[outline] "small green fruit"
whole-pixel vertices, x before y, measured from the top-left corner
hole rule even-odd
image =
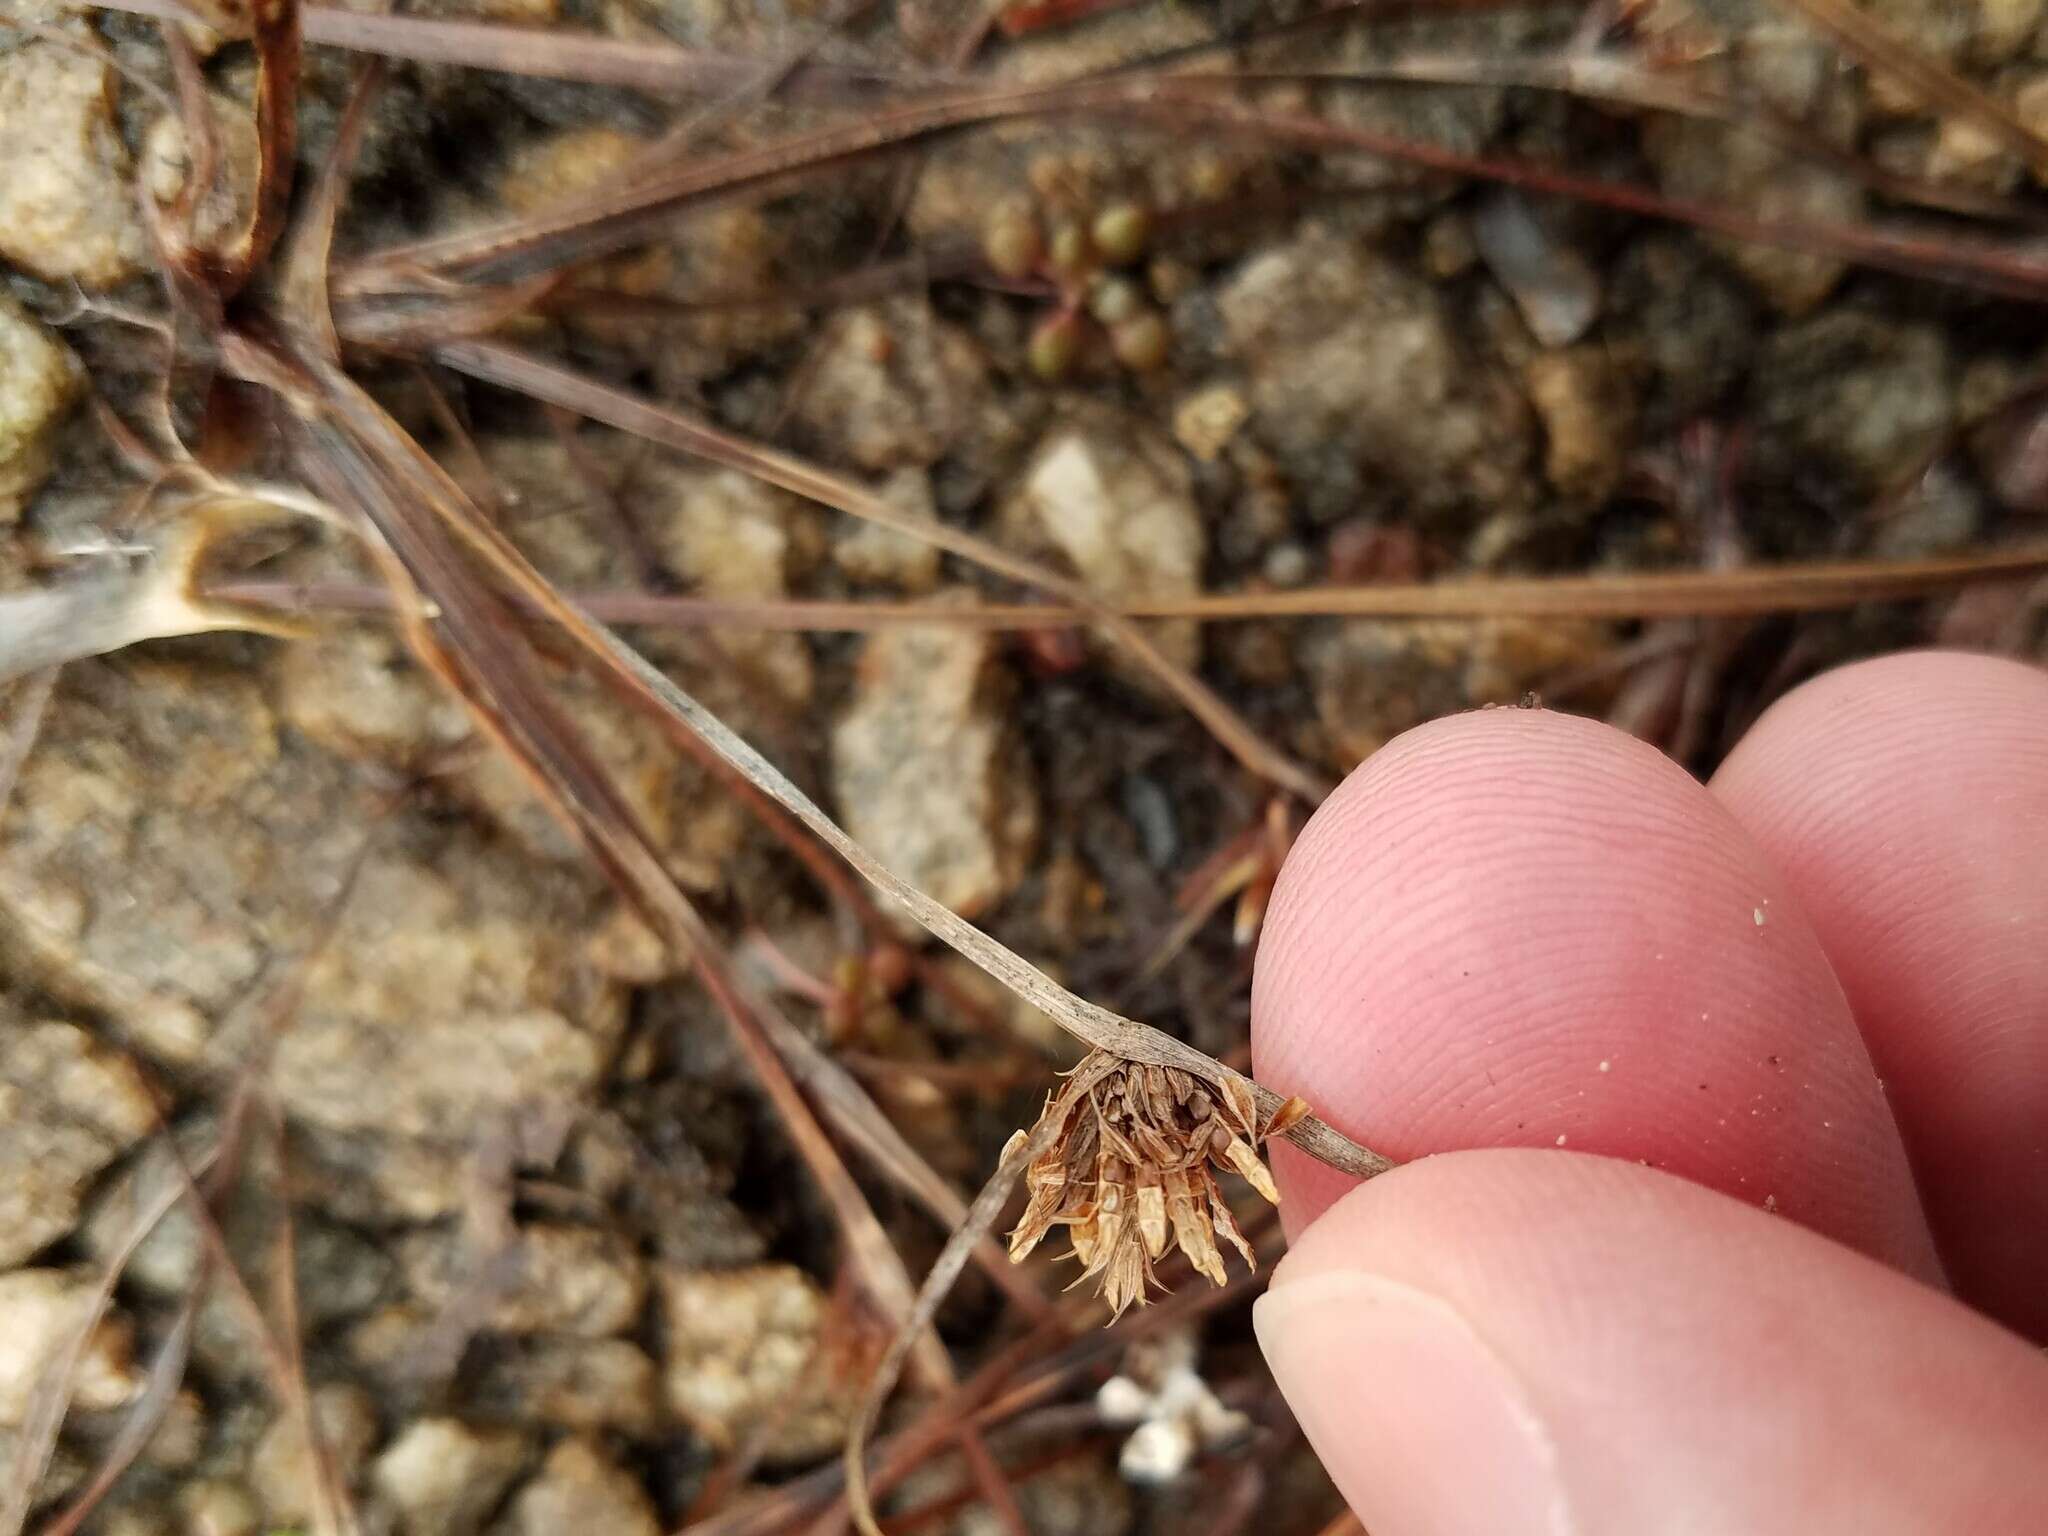
[[[1151,231],[1150,214],[1141,204],[1124,200],[1103,209],[1094,220],[1092,231],[1094,244],[1106,260],[1115,265],[1129,264],[1143,254]]]

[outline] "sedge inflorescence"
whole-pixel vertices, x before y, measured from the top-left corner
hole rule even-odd
[[[1053,1128],[1050,1141],[1025,1172],[1029,1203],[1011,1238],[1010,1257],[1021,1262],[1056,1225],[1066,1227],[1084,1279],[1096,1279],[1114,1315],[1147,1298],[1155,1263],[1176,1245],[1198,1271],[1220,1286],[1227,1280],[1218,1235],[1255,1268],[1255,1257],[1215,1181],[1217,1170],[1236,1171],[1269,1202],[1278,1204],[1278,1191],[1257,1150],[1257,1142],[1292,1125],[1309,1111],[1300,1099],[1291,1099],[1261,1128],[1251,1087],[1233,1073],[1206,1079],[1179,1068],[1133,1061],[1100,1050],[1090,1054],[1048,1100],[1039,1125]]]

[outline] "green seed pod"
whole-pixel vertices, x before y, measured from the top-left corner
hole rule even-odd
[[[1044,253],[1043,239],[1035,218],[1027,210],[1011,208],[999,211],[988,220],[983,233],[983,249],[990,266],[1003,277],[1017,280],[1029,276],[1037,267]]]
[[[1078,318],[1070,313],[1062,312],[1045,317],[1033,330],[1027,348],[1027,359],[1033,374],[1047,382],[1054,382],[1063,377],[1071,368],[1079,351],[1080,329]]]
[[[1171,334],[1164,317],[1156,311],[1144,310],[1109,328],[1112,351],[1118,362],[1133,372],[1154,372],[1168,361],[1171,343]]]
[[[1088,301],[1089,313],[1103,325],[1113,326],[1136,316],[1142,305],[1142,297],[1135,285],[1125,278],[1104,275],[1098,277],[1091,286]]]
[[[1095,218],[1092,229],[1094,244],[1106,260],[1116,265],[1123,265],[1136,260],[1144,251],[1150,232],[1150,215],[1141,204],[1123,200],[1104,209]]]
[[[1054,272],[1066,279],[1073,280],[1083,276],[1095,260],[1086,229],[1077,221],[1063,218],[1053,226],[1049,246],[1048,263]]]

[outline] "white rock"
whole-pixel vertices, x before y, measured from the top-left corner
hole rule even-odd
[[[1140,597],[1182,597],[1199,592],[1207,538],[1186,465],[1173,445],[1131,423],[1108,416],[1056,426],[1041,439],[1017,491],[1004,508],[1000,522],[1006,541],[1032,552],[1056,554],[1092,590],[1113,602]],[[1201,634],[1192,620],[1165,620],[1147,626],[1161,650],[1184,667],[1196,664]],[[1148,677],[1112,651],[1133,681]]]
[[[22,1269],[0,1276],[0,1427],[20,1427],[41,1381],[56,1366],[90,1312],[97,1288],[97,1278],[85,1273],[53,1269]],[[132,1330],[125,1319],[110,1311],[95,1325],[73,1375],[72,1404],[88,1410],[111,1409],[130,1401],[143,1385],[129,1358]]]

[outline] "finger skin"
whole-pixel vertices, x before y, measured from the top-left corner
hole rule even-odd
[[[1712,787],[1781,872],[1811,919],[1847,994],[1912,1158],[1930,1224],[1959,1294],[2036,1339],[2048,1339],[2048,674],[2012,661],[1951,653],[1917,653],[1848,666],[1797,689],[1770,710],[1714,777]]]
[[[1562,1146],[1640,1160],[1778,1210],[1923,1277],[1939,1273],[1895,1128],[1838,984],[1790,891],[1719,802],[1662,754],[1598,723],[1537,710],[1492,710],[1441,720],[1401,736],[1358,769],[1309,821],[1275,889],[1254,977],[1252,1034],[1256,1075],[1279,1093],[1299,1093],[1342,1130],[1398,1160],[1450,1149],[1503,1145]],[[1297,1231],[1347,1185],[1284,1146],[1275,1151],[1289,1233]]]
[[[1284,1392],[1334,1479],[1373,1536],[1486,1530],[1494,1536],[1645,1536],[1705,1532],[1878,1536],[1893,1532],[2017,1533],[2048,1531],[2048,1359],[1942,1293],[1790,1223],[1664,1174],[1608,1159],[1510,1149],[1430,1157],[1354,1190],[1316,1222],[1281,1263],[1255,1321]],[[1410,1349],[1402,1330],[1413,1320],[1421,1334],[1466,1340],[1473,1360],[1460,1361],[1455,1344]],[[1513,1498],[1487,1484],[1499,1464]]]

